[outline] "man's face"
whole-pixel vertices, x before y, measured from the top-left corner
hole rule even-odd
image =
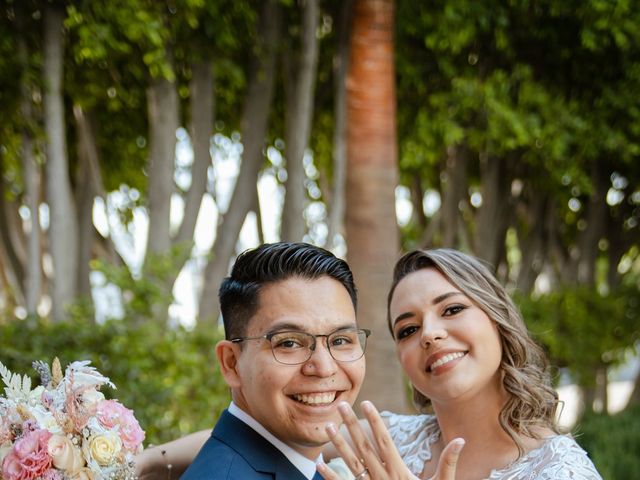
[[[310,359],[304,363],[296,365],[285,365],[275,360],[268,340],[264,339],[246,341],[241,344],[233,344],[236,357],[236,384],[231,386],[235,403],[282,441],[309,458],[316,459],[328,439],[324,429],[327,422],[342,423],[336,407],[341,400],[353,404],[363,381],[365,372],[365,357],[351,362],[337,362],[330,354],[324,337],[319,337]],[[337,281],[329,277],[310,280],[294,277],[264,287],[259,294],[259,307],[249,324],[244,336],[255,337],[278,331],[293,330],[316,334],[329,334],[340,328],[356,326],[354,308],[347,290]]]

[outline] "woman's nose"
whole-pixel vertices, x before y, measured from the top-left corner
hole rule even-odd
[[[448,337],[448,333],[442,322],[432,316],[425,315],[423,319],[423,323],[421,335],[421,345],[426,348],[432,345],[436,342],[444,339]]]

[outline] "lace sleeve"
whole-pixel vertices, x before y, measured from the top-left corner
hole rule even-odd
[[[383,419],[387,424],[391,437],[399,452],[405,464],[414,475],[419,476],[423,469],[426,462],[431,459],[432,455],[430,446],[440,438],[440,431],[435,417],[430,415],[398,415],[384,410],[381,414]]]
[[[492,472],[490,479],[494,480],[510,478],[516,478],[524,480],[603,480],[585,451],[572,439],[566,436],[559,435],[548,439],[540,448],[532,451],[507,468]]]

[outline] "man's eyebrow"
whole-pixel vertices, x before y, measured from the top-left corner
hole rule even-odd
[[[436,297],[431,301],[431,305],[436,305],[440,303],[453,296],[459,295],[463,295],[463,293],[459,291],[450,291],[452,292],[447,292]],[[412,312],[406,312],[399,315],[394,319],[393,323],[394,327],[396,323],[407,318],[411,318],[416,315]]]
[[[274,333],[282,331],[297,331],[302,332],[309,333],[309,329],[304,327],[298,323],[294,323],[287,321],[282,322],[278,322],[270,326],[266,334]],[[330,332],[326,333],[332,333],[336,331],[345,330],[347,329],[358,328],[358,325],[354,322],[350,321],[343,324],[339,325]]]
[[[277,322],[269,327],[266,333],[267,334],[283,331],[291,330],[296,331],[305,331],[300,325],[295,323],[289,322]]]

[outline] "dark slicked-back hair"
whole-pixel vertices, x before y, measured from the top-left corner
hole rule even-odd
[[[349,294],[355,310],[357,306],[357,293],[351,270],[346,262],[325,249],[304,243],[282,243],[264,244],[256,248],[245,251],[237,257],[229,277],[225,278],[219,289],[219,300],[227,339],[244,336],[249,322],[259,307],[259,292],[266,285],[296,277],[311,280],[326,276],[334,279],[341,283]]]

